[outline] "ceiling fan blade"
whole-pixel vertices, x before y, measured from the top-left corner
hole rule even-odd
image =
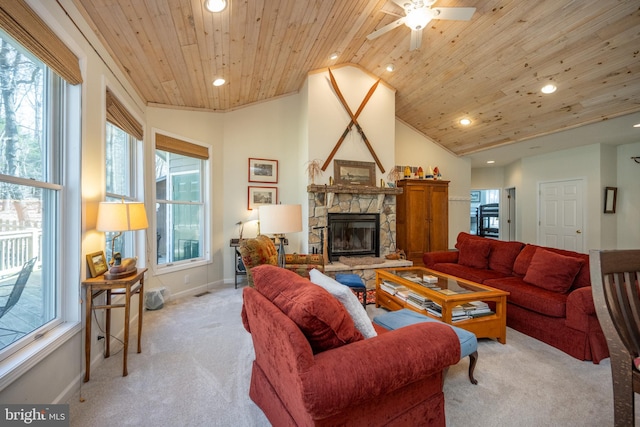
[[[454,20],[461,20],[466,21],[470,20],[475,12],[476,8],[472,7],[437,7],[431,9],[435,12],[433,19]]]
[[[421,46],[422,36],[422,29],[418,29],[420,30],[411,30],[410,49],[408,50],[412,51],[417,49]]]
[[[367,37],[368,40],[372,40],[398,27],[404,24],[404,17],[384,26],[377,30],[369,34]]]
[[[412,3],[408,0],[391,0],[391,1],[399,6],[404,9],[404,4],[407,3]]]

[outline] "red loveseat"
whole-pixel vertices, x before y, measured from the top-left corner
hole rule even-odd
[[[341,303],[327,291],[292,272],[270,265],[264,265],[253,268],[255,288],[246,287],[243,291],[242,319],[244,326],[251,334],[255,352],[249,394],[251,398],[263,411],[274,426],[444,426],[443,370],[460,360],[460,345],[456,335],[448,325],[433,323],[421,323],[364,339]]]
[[[607,344],[596,315],[591,290],[588,254],[574,252],[513,241],[502,241],[475,236],[467,233],[459,233],[455,247],[458,251],[432,252],[423,254],[423,262],[427,268],[477,282],[509,292],[507,311],[507,326],[553,346],[580,360],[591,360],[596,364],[609,355]]]

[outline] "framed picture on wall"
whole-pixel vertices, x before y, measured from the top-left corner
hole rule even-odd
[[[475,203],[480,202],[480,195],[481,197],[480,191],[475,190],[470,192],[470,199],[471,203]]]
[[[376,186],[375,177],[375,163],[371,162],[352,161],[342,160],[334,160],[334,165],[335,183],[339,185],[353,185]]]
[[[248,177],[248,182],[277,183],[278,181],[278,161],[276,160],[252,158],[249,158]]]
[[[604,213],[615,213],[616,211],[617,188],[618,187],[605,187],[605,196]]]
[[[252,210],[262,205],[277,204],[277,187],[266,187],[248,186],[248,209]]]

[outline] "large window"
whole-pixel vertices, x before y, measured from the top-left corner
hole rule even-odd
[[[169,149],[160,149],[168,146],[157,142],[155,151],[156,169],[156,210],[157,238],[157,264],[167,266],[175,265],[205,258],[206,250],[205,246],[206,213],[205,192],[207,187],[206,182],[206,156],[179,149],[180,144]],[[199,151],[207,153],[206,148],[181,141],[183,147],[192,147]]]
[[[64,109],[64,81],[5,34],[0,33],[0,159],[0,263],[0,361],[40,336],[48,329],[61,322],[61,287],[59,258],[62,252],[61,239],[61,203],[63,191],[63,170],[62,118]]]
[[[131,201],[136,200],[136,158],[138,141],[126,132],[113,124],[107,122],[106,131],[106,201]],[[134,247],[134,233],[123,233],[115,242],[115,251],[130,256],[137,253]],[[112,259],[111,248],[111,242],[117,232],[107,232],[105,253],[107,260]]]

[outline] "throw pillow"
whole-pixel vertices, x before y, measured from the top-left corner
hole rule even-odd
[[[570,289],[584,261],[581,259],[563,255],[540,248],[538,248],[532,258],[523,281],[548,290],[560,293],[565,293]]]
[[[458,263],[470,267],[480,269],[488,269],[488,264],[489,254],[491,250],[491,243],[489,240],[471,239],[466,239],[459,244],[459,252]]]
[[[360,303],[358,299],[348,287],[327,276],[318,270],[314,269],[309,272],[311,282],[323,288],[336,298],[345,308],[351,317],[356,327],[365,338],[369,338],[378,336],[364,308]]]
[[[308,279],[303,278],[292,272],[272,265],[263,265],[253,268],[253,272],[255,288],[293,321],[301,330],[309,342],[314,354],[364,339],[363,335],[357,330],[352,319],[340,302],[325,290],[312,284]]]

